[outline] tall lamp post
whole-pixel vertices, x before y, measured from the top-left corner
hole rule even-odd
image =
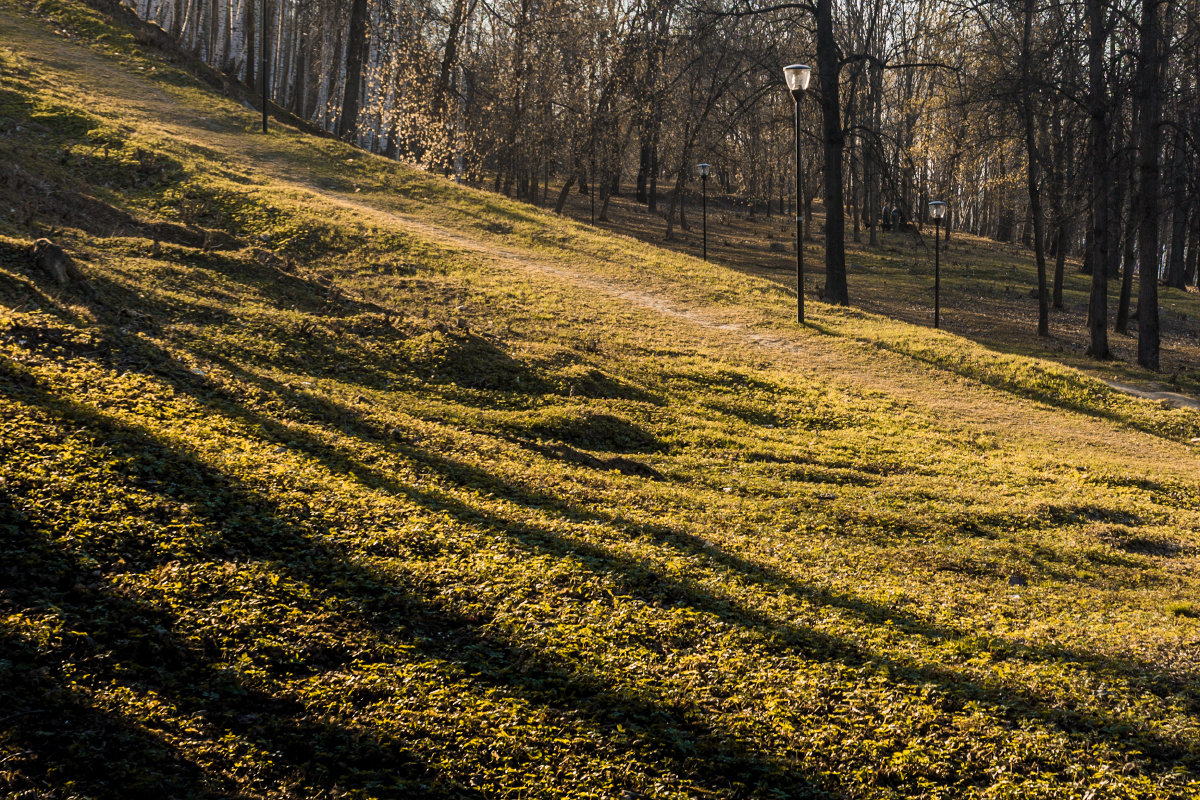
[[[596,182],[596,157],[593,149],[591,160],[591,170],[589,188],[590,210],[590,224],[595,225],[595,204]]]
[[[702,243],[703,259],[707,262],[707,207],[706,186],[711,170],[711,165],[707,163],[700,163],[697,167],[702,183]]]
[[[804,323],[803,220],[802,176],[801,127],[801,101],[811,79],[811,67],[803,64],[795,64],[784,67],[785,80],[795,102],[795,149],[796,171],[796,249],[797,255],[796,278],[797,302],[797,323]]]
[[[935,223],[935,301],[934,329],[940,328],[940,225],[947,209],[947,204],[939,200],[935,200],[928,203],[929,212]]]

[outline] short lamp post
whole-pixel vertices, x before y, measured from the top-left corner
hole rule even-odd
[[[810,83],[811,75],[811,67],[803,64],[794,64],[784,67],[785,82],[795,102],[795,150],[796,172],[796,251],[797,255],[796,276],[797,306],[797,323],[803,323],[804,319],[803,214],[802,178],[803,174],[801,144],[801,100]]]
[[[711,165],[707,163],[701,163],[696,166],[702,182],[702,245],[703,259],[707,262],[707,201],[706,184],[711,172]]]
[[[940,328],[940,226],[947,209],[947,203],[938,200],[928,202],[929,211],[935,225],[935,294],[934,329]]]

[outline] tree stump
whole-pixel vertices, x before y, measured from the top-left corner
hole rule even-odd
[[[34,266],[52,278],[63,289],[82,288],[91,293],[95,292],[74,262],[62,247],[45,238],[36,240],[30,251]]]

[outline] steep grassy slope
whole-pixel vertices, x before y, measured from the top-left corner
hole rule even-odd
[[[10,191],[0,219],[0,785],[8,797],[1046,797],[1193,797],[1200,789],[1200,634],[1198,415],[1125,398],[1066,368],[991,353],[951,336],[817,304],[805,330],[788,323],[791,298],[776,286],[563,221],[288,129],[256,135],[254,114],[218,98],[73,2],[40,2],[38,15],[0,0],[0,157]],[[27,256],[33,237],[48,232],[74,256],[89,285],[60,286]]]

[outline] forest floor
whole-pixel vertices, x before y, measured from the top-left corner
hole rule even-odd
[[[793,323],[794,295],[780,281],[577,223],[277,125],[263,136],[255,113],[214,93],[72,0],[0,1],[0,180],[12,190],[0,207],[0,795],[15,798],[791,798],[1189,798],[1200,792],[1200,413],[1118,393],[1098,378],[1145,381],[1136,371],[1097,372],[987,344],[953,329],[970,302],[948,304],[948,332],[859,308],[809,302],[809,325]],[[63,245],[81,274],[60,282],[29,257],[39,235]],[[1003,273],[1018,259],[975,242],[972,268]],[[911,259],[893,275],[916,298],[926,277]],[[852,292],[888,276],[853,272]]]

